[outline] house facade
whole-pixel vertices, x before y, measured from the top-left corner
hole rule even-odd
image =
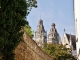
[[[80,60],[80,0],[73,0],[74,2],[73,1],[74,7],[74,15],[75,27],[76,38],[76,42],[77,52],[77,60]]]

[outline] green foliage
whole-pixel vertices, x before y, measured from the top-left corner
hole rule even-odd
[[[26,0],[1,0],[3,1],[0,0],[1,4],[0,8],[1,6],[0,11],[0,51],[3,57],[1,58],[4,60],[14,60],[14,53],[13,52],[15,48],[19,43],[21,40],[22,42],[22,38],[21,38],[23,34],[22,30],[21,32],[22,27],[23,27],[27,24],[29,23],[26,21],[26,15],[28,15],[28,11],[29,13],[31,9],[28,8],[34,7],[35,3],[33,3],[34,0],[31,0],[33,1],[29,0],[26,2]],[[31,1],[32,2],[28,2],[30,1]]]
[[[27,17],[30,12],[32,8],[33,7],[37,8],[37,1],[35,0],[28,0],[26,1],[27,5]],[[29,34],[32,39],[34,35],[32,34],[34,33],[29,25],[26,25],[24,28],[28,34]]]
[[[37,1],[35,0],[27,0],[27,16],[29,14],[33,6],[34,7],[36,8],[37,6]]]
[[[1,0],[1,4],[0,17],[0,51],[1,51],[3,56],[3,60],[14,60],[14,56],[13,51],[18,44],[22,39],[21,40],[22,32],[20,31],[22,27],[23,26],[28,23],[27,22],[25,19],[26,19],[27,7],[26,0],[21,0],[23,1],[19,0],[3,0],[2,2]]]
[[[32,30],[30,26],[29,25],[25,25],[24,28],[28,34],[29,34],[32,39],[34,35]]]
[[[71,50],[62,45],[58,44],[53,44],[55,45],[51,44],[44,44],[44,48],[42,48],[44,52],[45,51],[47,53],[56,60],[75,60],[77,59],[73,56],[72,56],[70,52]]]

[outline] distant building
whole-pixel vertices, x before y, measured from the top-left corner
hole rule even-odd
[[[76,37],[76,41],[77,53],[77,58],[78,56],[77,60],[80,60],[80,0],[73,0],[74,2],[73,1],[74,7],[74,17],[75,21],[74,19],[75,23],[75,29]]]
[[[57,44],[61,43],[61,40],[59,34],[58,35],[57,31],[55,27],[55,25],[56,24],[52,23],[52,28],[51,28],[49,33],[47,38],[47,31],[45,31],[43,23],[43,20],[40,19],[38,24],[37,29],[35,32],[35,37],[34,38],[36,42],[38,45],[39,46],[41,46],[45,43],[53,44]]]
[[[76,50],[76,39],[75,35],[67,34],[64,29],[64,34],[62,40],[62,44],[65,45],[66,45],[66,47],[71,49],[72,51],[71,52],[73,56],[76,56],[77,55]]]
[[[57,44],[61,43],[61,40],[56,28],[55,27],[55,23],[51,23],[53,24],[50,26],[52,26],[48,35],[48,39],[47,43],[50,44]]]
[[[35,40],[38,45],[38,46],[42,46],[42,44],[47,43],[47,31],[45,31],[43,23],[44,22],[40,19],[38,24],[37,29],[35,32]]]

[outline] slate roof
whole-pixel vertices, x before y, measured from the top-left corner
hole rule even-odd
[[[66,35],[68,39],[68,40],[70,44],[70,36],[71,36],[71,40],[73,48],[73,50],[76,50],[76,39],[75,35],[72,35],[66,33]]]

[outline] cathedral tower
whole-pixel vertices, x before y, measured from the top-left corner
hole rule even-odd
[[[60,42],[60,38],[58,33],[57,32],[56,28],[55,27],[55,23],[51,23],[53,24],[50,26],[52,26],[48,35],[48,39],[47,43],[50,44],[59,44]]]
[[[43,20],[40,19],[38,24],[37,29],[35,32],[35,37],[36,43],[40,46],[42,46],[42,44],[47,43],[47,31],[45,31],[43,24]]]

